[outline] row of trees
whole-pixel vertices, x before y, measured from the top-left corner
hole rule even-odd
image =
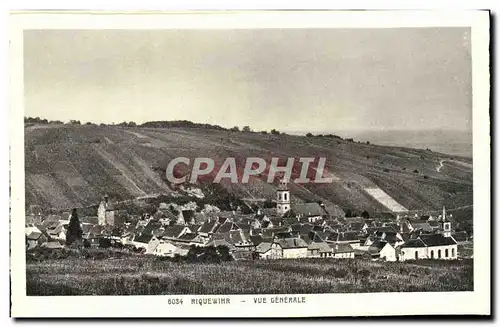
[[[369,212],[365,210],[359,216],[358,212],[352,211],[351,209],[347,209],[345,212],[345,216],[346,218],[357,217],[361,217],[365,219],[371,218]]]
[[[185,120],[176,120],[174,121],[150,121],[142,124],[138,124],[132,121],[126,122],[126,121],[116,124],[115,123],[109,124],[101,123],[100,126],[104,126],[135,127],[162,128],[203,128],[219,130],[226,130],[234,132],[253,132],[250,126],[247,125],[242,127],[241,129],[237,126],[228,129],[217,125],[197,123]],[[24,122],[28,124],[65,124],[65,123],[59,120],[50,121],[39,117],[25,117]],[[76,125],[82,125],[81,120],[71,120],[66,124]],[[271,129],[270,134],[275,135],[279,135],[280,133],[277,129]],[[86,122],[85,125],[98,125],[91,122]],[[259,132],[262,134],[267,134],[269,133],[264,130]]]
[[[319,134],[315,135],[309,132],[304,136],[309,137],[324,137],[329,138],[342,139],[342,137],[338,136],[339,135],[329,134]]]

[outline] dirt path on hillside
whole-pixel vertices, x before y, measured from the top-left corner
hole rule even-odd
[[[462,161],[456,160],[452,160],[444,159],[442,160],[441,160],[438,167],[436,167],[437,172],[441,172],[440,171],[443,167],[445,162],[450,162],[448,163],[456,164],[466,169],[473,169],[473,165]]]
[[[436,167],[437,172],[440,172],[441,169],[444,165],[445,160],[441,160],[438,167]]]

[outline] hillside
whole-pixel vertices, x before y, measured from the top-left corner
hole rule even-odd
[[[86,125],[36,125],[25,126],[26,205],[38,204],[45,208],[62,209],[85,206],[97,203],[105,193],[114,201],[171,192],[170,185],[165,181],[164,172],[167,162],[176,157],[212,157],[218,166],[228,157],[235,157],[242,167],[247,157],[259,156],[268,160],[272,157],[326,157],[326,170],[335,177],[332,184],[318,184],[290,185],[293,201],[323,200],[327,205],[336,205],[343,209],[364,210],[371,212],[397,210],[394,208],[437,210],[443,205],[453,208],[472,204],[472,160],[428,151],[395,147],[380,146],[329,137],[311,137],[240,132],[202,128],[153,128]],[[248,184],[231,184],[226,180],[223,186],[240,197],[274,198],[275,185],[266,183],[264,175],[261,180],[257,179]]]

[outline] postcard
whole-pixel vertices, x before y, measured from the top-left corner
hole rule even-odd
[[[11,12],[9,17],[10,67],[11,313],[12,317],[313,317],[491,314],[490,216],[489,11],[342,11],[44,12]]]

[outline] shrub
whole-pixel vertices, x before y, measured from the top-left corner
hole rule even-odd
[[[414,171],[413,169],[413,173],[418,174],[419,172],[416,168]]]

